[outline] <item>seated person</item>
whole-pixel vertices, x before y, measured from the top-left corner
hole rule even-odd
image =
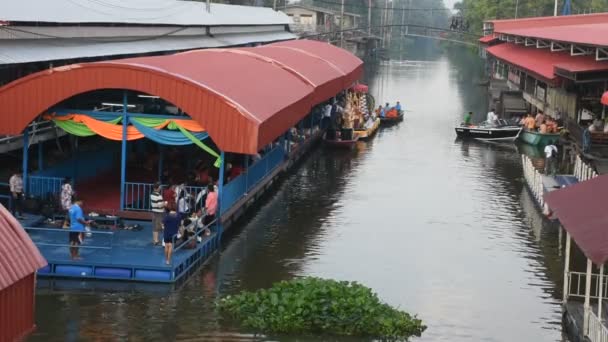
[[[548,133],[547,132],[547,126],[546,122],[542,122],[539,128],[539,133],[544,134]]]

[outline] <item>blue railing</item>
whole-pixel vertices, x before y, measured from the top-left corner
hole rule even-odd
[[[35,176],[29,176],[27,179],[27,189],[26,194],[27,196],[47,198],[48,197],[54,197],[61,193],[61,187],[64,179],[57,177]]]
[[[149,183],[126,182],[125,185],[125,208],[122,210],[139,211],[151,211],[150,195],[153,190],[153,184]],[[200,194],[206,192],[206,187],[186,186],[185,189],[192,197],[195,202],[194,205],[194,211],[199,209],[205,204],[201,201],[196,201]],[[163,186],[164,189],[167,186]]]
[[[221,213],[225,212],[229,209],[241,198],[262,180],[272,171],[277,167],[282,164],[285,159],[285,153],[282,146],[278,146],[269,152],[261,159],[247,169],[244,173],[232,180],[224,186],[221,198]]]

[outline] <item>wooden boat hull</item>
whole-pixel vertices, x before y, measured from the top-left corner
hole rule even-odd
[[[336,148],[346,149],[350,149],[354,147],[359,139],[359,135],[355,132],[352,140],[331,139],[327,139],[326,135],[324,133],[323,140],[324,144],[329,147]]]
[[[536,146],[543,147],[547,145],[556,143],[560,137],[560,133],[542,133],[525,130],[524,129],[520,135],[520,139],[524,142],[531,145]]]
[[[398,116],[396,117],[382,117],[380,118],[382,126],[383,125],[392,125],[397,123],[403,121],[404,117],[404,112],[402,111],[400,111]]]
[[[377,118],[374,123],[374,124],[371,128],[364,130],[355,130],[355,132],[361,140],[370,140],[375,134],[379,128],[381,122],[380,118]]]
[[[475,127],[459,126],[455,128],[455,130],[458,138],[467,139],[474,139],[488,141],[512,141],[516,140],[522,129],[518,127],[488,128],[489,127]]]

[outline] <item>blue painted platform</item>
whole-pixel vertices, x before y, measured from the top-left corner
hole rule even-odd
[[[81,260],[71,260],[68,243],[68,230],[60,229],[43,224],[33,227],[24,223],[29,222],[35,222],[34,218],[29,218],[21,222],[47,261],[49,265],[38,271],[38,276],[100,279],[168,283],[176,282],[188,273],[191,269],[207,260],[219,248],[219,234],[213,233],[205,238],[192,249],[181,248],[175,252],[173,256],[172,265],[165,265],[163,246],[152,246],[151,222],[124,221],[128,225],[139,224],[144,228],[140,231],[126,230],[93,230],[93,237],[86,237],[80,248]]]

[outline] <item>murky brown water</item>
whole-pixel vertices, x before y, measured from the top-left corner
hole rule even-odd
[[[523,186],[519,156],[515,146],[456,142],[453,126],[469,108],[481,114],[485,107],[485,93],[473,83],[475,75],[453,56],[430,63],[405,66],[382,66],[369,85],[379,101],[400,99],[408,111],[406,121],[398,126],[381,131],[372,143],[363,143],[352,153],[318,149],[278,186],[275,192],[226,243],[222,253],[178,290],[155,286],[106,290],[116,285],[105,283],[94,285],[75,282],[57,282],[54,289],[39,290],[37,301],[38,331],[31,337],[32,341],[83,340],[193,340],[225,341],[250,339],[254,337],[219,325],[212,302],[220,295],[267,286],[276,281],[302,275],[310,275],[358,281],[376,290],[384,301],[419,315],[430,327],[419,341],[560,341],[561,335],[559,294],[562,268],[558,248],[556,228],[544,223]],[[314,338],[280,338],[274,340],[319,340]]]

